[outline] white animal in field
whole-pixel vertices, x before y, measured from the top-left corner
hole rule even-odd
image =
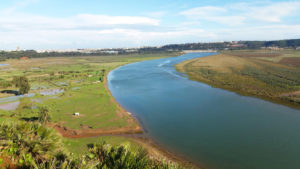
[[[81,113],[77,112],[72,115],[76,116],[80,116],[80,114]]]

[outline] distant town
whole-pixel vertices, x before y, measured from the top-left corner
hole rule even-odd
[[[85,49],[84,48],[78,49],[61,49],[33,50],[23,49],[20,47],[16,47],[16,50],[0,50],[0,60],[5,60],[9,58],[19,58],[26,57],[30,58],[43,57],[51,57],[74,56],[94,56],[113,55],[132,54],[149,53],[166,52],[187,51],[185,52],[196,50],[214,51],[219,50],[232,50],[255,49],[261,49],[280,50],[287,49],[300,50],[300,39],[292,39],[288,40],[264,41],[228,41],[222,42],[200,43],[173,44],[162,46],[146,47],[130,48],[123,48]]]

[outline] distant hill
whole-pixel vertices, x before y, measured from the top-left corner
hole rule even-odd
[[[119,48],[117,49],[113,49],[93,50],[86,52],[80,48],[76,51],[58,52],[60,51],[42,52],[38,52],[34,50],[18,51],[9,51],[11,52],[4,51],[0,51],[0,61],[5,60],[9,58],[21,58],[25,56],[29,58],[44,57],[57,57],[80,56],[99,56],[108,55],[125,54],[146,53],[169,52],[187,50],[226,50],[249,49],[254,49],[269,48],[273,49],[280,48],[300,49],[300,39],[290,39],[288,40],[261,41],[241,41],[223,42],[201,43],[172,44],[159,47],[149,47],[126,49]]]
[[[292,48],[297,49],[295,48],[300,47],[300,39],[289,39],[291,40],[286,40],[266,41],[238,41],[228,42],[208,43],[197,43],[179,44],[167,45],[162,47],[163,49],[168,50],[172,49],[173,50],[202,50],[213,49],[217,50],[232,49],[255,49],[272,47],[285,48]]]

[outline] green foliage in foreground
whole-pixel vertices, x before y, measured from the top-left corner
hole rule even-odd
[[[62,147],[62,143],[60,138],[54,131],[43,126],[37,123],[16,122],[18,123],[4,123],[0,125],[0,135],[1,157],[6,157],[7,155],[13,164],[20,167],[29,168],[33,167],[36,168],[41,164],[47,163],[49,161],[56,158],[60,155],[64,154]]]
[[[0,166],[6,167],[27,168],[34,168],[38,169],[42,168],[72,169],[83,169],[87,168],[106,169],[141,169],[145,168],[148,169],[153,168],[157,169],[180,168],[178,165],[174,164],[157,161],[149,158],[144,150],[140,150],[135,152],[131,152],[129,145],[112,146],[103,142],[89,145],[89,153],[81,157],[76,157],[64,149],[61,138],[55,131],[44,126],[38,123],[16,122],[14,123],[4,123],[0,125],[0,156],[2,164]]]

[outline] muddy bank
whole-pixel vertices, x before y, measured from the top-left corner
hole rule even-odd
[[[67,127],[63,126],[59,124],[49,124],[49,126],[53,128],[59,132],[63,137],[72,138],[83,138],[99,136],[108,135],[127,134],[134,134],[143,133],[143,131],[139,128],[141,127],[124,127],[120,128],[104,129],[92,129],[87,126],[82,126],[82,129],[78,130],[74,129],[71,129]]]
[[[86,126],[82,127],[82,129],[78,130],[71,129],[60,125],[58,124],[48,124],[48,125],[56,130],[64,137],[73,139],[93,137],[110,136],[112,136],[125,137],[130,139],[142,146],[148,152],[150,157],[156,159],[156,160],[160,160],[164,159],[169,161],[176,162],[188,168],[202,169],[199,167],[201,166],[196,165],[189,161],[184,157],[179,155],[180,154],[175,154],[168,151],[158,144],[153,140],[150,139],[139,127],[135,128],[126,127],[114,129],[90,129]]]

